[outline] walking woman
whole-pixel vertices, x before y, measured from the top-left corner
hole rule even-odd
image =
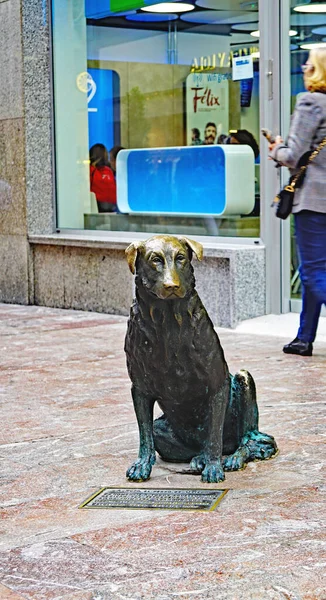
[[[295,191],[292,213],[294,214],[296,237],[300,263],[299,271],[302,287],[302,311],[300,317],[300,325],[296,338],[283,348],[284,353],[311,357],[322,304],[326,302],[326,148],[325,146],[308,166],[302,186]],[[277,135],[275,143],[269,144],[270,156],[281,166],[289,167],[292,175],[297,172],[296,167],[302,155],[317,148],[326,135],[326,48],[317,48],[310,51],[307,62],[302,67],[304,82],[307,92],[298,99],[292,118],[289,135],[286,143]]]

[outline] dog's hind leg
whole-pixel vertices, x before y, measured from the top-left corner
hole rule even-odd
[[[223,462],[223,467],[225,471],[229,471],[238,470],[244,468],[247,462],[254,460],[262,460],[270,458],[277,453],[277,446],[274,438],[271,436],[258,431],[258,419],[259,419],[255,384],[253,379],[249,372],[243,370],[231,377],[231,383],[230,400],[226,415],[223,436],[223,454],[228,454]]]
[[[198,452],[198,448],[187,446],[181,439],[177,437],[164,414],[154,421],[153,425],[154,445],[156,450],[164,461],[171,462],[189,462],[194,456]]]

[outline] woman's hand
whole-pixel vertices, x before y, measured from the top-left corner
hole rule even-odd
[[[282,140],[281,136],[277,135],[274,142],[269,144],[269,151],[275,150],[274,149],[278,144],[283,143],[283,138]]]

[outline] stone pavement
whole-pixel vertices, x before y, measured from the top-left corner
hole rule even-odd
[[[256,379],[260,411],[260,429],[275,435],[280,449],[279,455],[271,461],[250,463],[244,471],[226,474],[226,482],[216,485],[202,484],[198,476],[179,474],[180,466],[157,461],[150,480],[142,487],[229,488],[228,493],[214,512],[127,510],[89,510],[77,508],[82,501],[103,486],[128,486],[124,472],[137,453],[138,437],[123,349],[126,319],[120,316],[1,304],[0,309],[0,371],[2,512],[0,530],[0,600],[193,600],[326,600],[325,497],[325,458],[326,340],[321,335],[312,358],[286,356],[280,351],[285,339],[280,335],[265,335],[254,329],[220,330],[219,334],[231,372],[246,366]]]

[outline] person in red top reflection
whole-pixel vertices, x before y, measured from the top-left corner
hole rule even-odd
[[[116,182],[114,174],[109,165],[108,152],[105,146],[101,143],[97,143],[90,148],[89,156],[90,158],[90,191],[95,193],[98,207],[99,213],[108,212],[117,212],[116,187]]]

